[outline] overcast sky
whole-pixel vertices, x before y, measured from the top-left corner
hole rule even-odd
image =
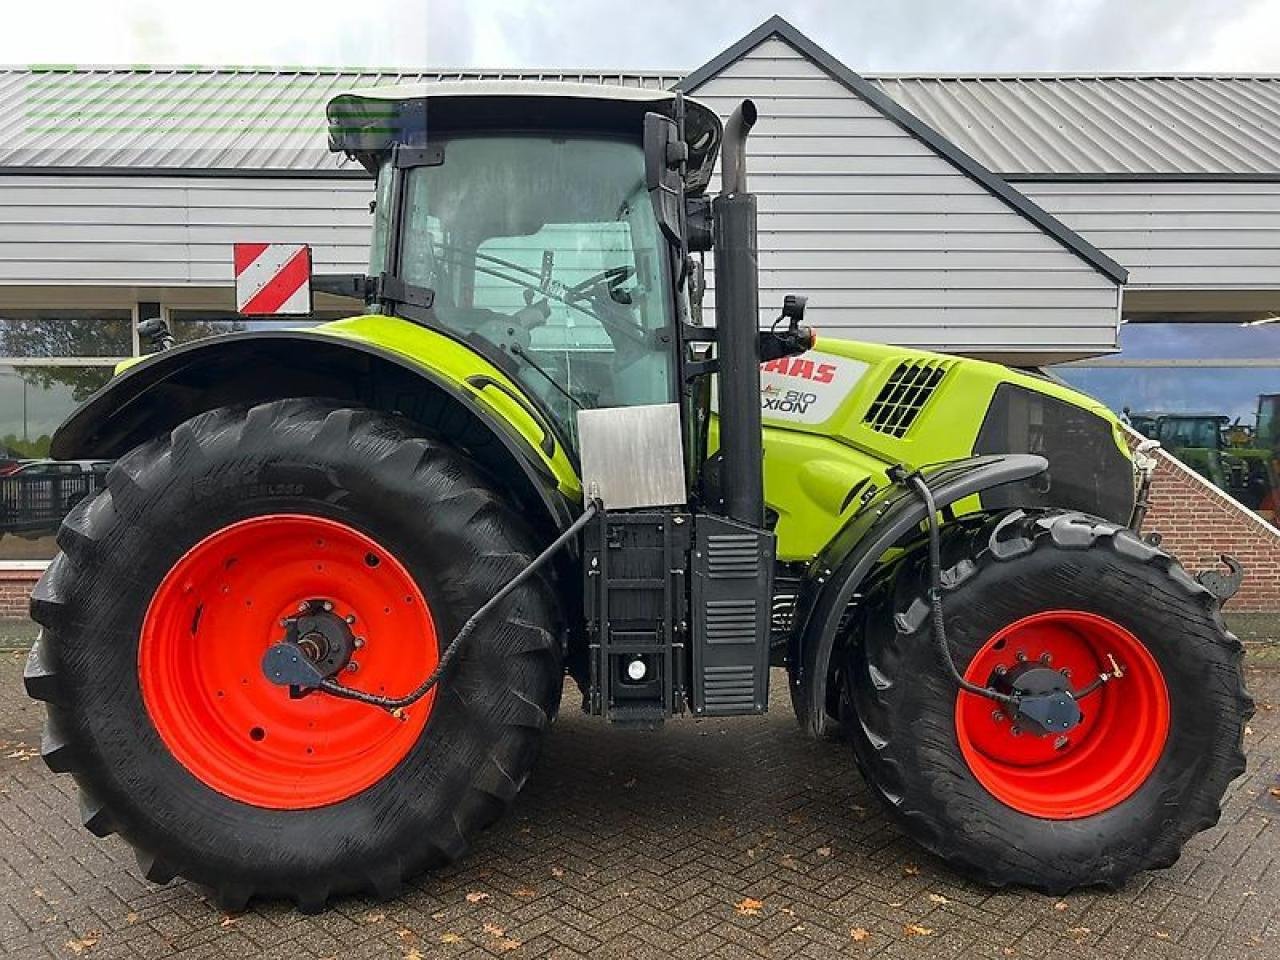
[[[6,0],[0,43],[1,63],[164,63],[386,66],[694,68],[777,12],[857,71],[1191,71],[1280,72],[1280,0],[706,0],[237,0],[201,3],[166,0]]]

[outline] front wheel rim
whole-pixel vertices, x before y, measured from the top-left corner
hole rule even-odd
[[[335,678],[343,684],[383,696],[401,696],[433,671],[438,655],[435,626],[425,597],[405,567],[374,539],[348,525],[320,517],[282,513],[245,519],[208,535],[183,555],[162,579],[144,617],[138,652],[139,685],[150,720],[173,757],[203,784],[235,800],[270,809],[307,809],[340,802],[376,784],[401,762],[418,741],[433,707],[434,692],[396,717],[377,708],[315,692],[297,699],[265,678],[260,664],[267,648],[285,638],[284,621],[309,604],[327,603],[360,640],[351,657],[357,669],[345,669]]]
[[[1170,727],[1169,697],[1163,674],[1148,649],[1133,633],[1108,618],[1083,611],[1045,611],[1021,619],[1000,630],[983,645],[964,672],[966,681],[988,686],[999,669],[1007,670],[1022,660],[1037,661],[1065,673],[1072,689],[1082,688],[1111,667],[1110,657],[1120,665],[1125,674],[1079,702],[1084,717],[1076,728],[1060,736],[1020,732],[1000,703],[961,690],[955,708],[956,738],[969,769],[986,790],[1004,804],[1027,815],[1054,820],[1080,819],[1112,809],[1131,797],[1150,776],[1163,753]]]

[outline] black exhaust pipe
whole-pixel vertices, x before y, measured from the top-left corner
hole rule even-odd
[[[758,527],[764,524],[761,418],[757,256],[757,209],[755,196],[747,192],[746,161],[746,139],[758,116],[753,101],[743,100],[726,122],[722,150],[722,191],[713,201],[716,339],[719,362],[718,388],[720,449],[722,460],[723,515]]]

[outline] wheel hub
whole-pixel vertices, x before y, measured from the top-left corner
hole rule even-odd
[[[989,685],[998,691],[1018,698],[1019,702],[1010,730],[1042,736],[1066,734],[1081,723],[1082,713],[1064,674],[1046,665],[1048,655],[1039,662],[1020,662],[1012,668],[997,668],[992,674]]]
[[[269,682],[290,688],[290,695],[296,699],[316,689],[323,680],[333,677],[345,668],[353,670],[358,669],[358,663],[352,659],[356,649],[363,645],[363,638],[357,637],[351,627],[355,620],[354,614],[343,617],[334,612],[334,603],[327,599],[310,599],[300,604],[298,614],[279,621],[286,631],[283,640],[269,647],[263,657],[261,667],[263,674]]]

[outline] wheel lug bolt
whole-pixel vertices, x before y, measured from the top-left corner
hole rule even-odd
[[[327,612],[331,612],[333,609],[333,605],[331,601],[325,600],[322,605],[323,609]]]
[[[1020,649],[1016,654],[1017,661],[1022,662],[1026,662],[1027,658],[1026,653]]]
[[[1022,731],[1020,727],[1015,723],[1010,729],[1011,735],[1016,737],[1021,735]]]
[[[1064,735],[1060,735],[1054,740],[1054,749],[1061,750],[1065,748],[1069,745],[1069,739]]]
[[[357,618],[354,614],[349,614],[345,619],[347,624],[350,625],[355,623]]]
[[[994,671],[995,675],[1000,676],[1004,676],[1007,672],[1007,668],[1002,665],[996,666]]]
[[[309,609],[309,604],[305,601],[299,603],[297,610],[300,613],[306,613]]]
[[[1047,652],[1042,653],[1039,659],[1040,663],[1047,666],[1051,664],[1051,655]]]
[[[991,717],[993,721],[998,723],[1003,721],[1005,718],[1003,713],[999,709],[992,712]]]
[[[365,638],[358,636],[355,637],[353,642],[356,649],[364,648],[365,643]]]
[[[1071,670],[1068,668],[1063,668],[1058,672],[1065,678],[1069,679],[1071,675]]]
[[[353,660],[348,663],[346,669],[350,672],[357,672],[359,669],[359,663]]]

